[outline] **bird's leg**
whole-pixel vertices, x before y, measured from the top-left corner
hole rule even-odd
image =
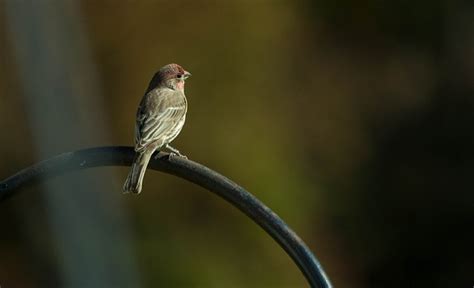
[[[187,159],[187,157],[186,156],[181,154],[176,148],[174,148],[168,144],[167,145],[166,143],[165,148],[171,151],[170,155],[172,156],[177,155],[180,157]]]

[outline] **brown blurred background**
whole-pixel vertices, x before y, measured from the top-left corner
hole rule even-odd
[[[173,145],[193,160],[205,164],[241,184],[280,215],[310,245],[336,287],[471,287],[474,283],[474,129],[474,6],[472,1],[425,1],[269,0],[187,1],[1,0],[0,5],[0,178],[6,177],[35,162],[66,151],[101,145],[132,145],[135,109],[154,71],[171,62],[179,63],[193,74],[187,83],[189,110],[186,125]],[[66,175],[25,190],[0,205],[0,286],[10,287],[305,287],[305,280],[286,254],[258,227],[224,201],[198,187],[162,173],[148,172],[140,197],[120,194],[127,168],[98,168]]]

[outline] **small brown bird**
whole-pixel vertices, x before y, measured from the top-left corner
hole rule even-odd
[[[186,157],[168,144],[177,137],[183,127],[187,110],[187,101],[184,92],[185,81],[191,74],[183,69],[180,65],[174,64],[168,64],[160,69],[153,77],[146,92],[141,101],[136,116],[135,139],[135,147],[136,155],[129,174],[123,187],[124,193],[140,193],[142,189],[142,183],[147,166],[151,156],[157,149],[165,148],[171,151],[171,155],[175,154],[181,157]]]

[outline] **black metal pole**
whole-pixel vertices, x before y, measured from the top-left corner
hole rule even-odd
[[[288,227],[284,221],[254,196],[238,185],[220,174],[198,163],[178,157],[171,157],[167,154],[159,152],[157,160],[150,160],[149,168],[171,174],[187,180],[213,192],[226,200],[243,212],[266,231],[290,256],[305,276],[311,287],[326,288],[332,287],[328,278],[317,259],[301,239]],[[13,195],[21,187],[35,183],[49,177],[56,176],[70,171],[102,166],[130,166],[134,156],[134,151],[132,147],[98,147],[61,154],[31,166],[0,182],[0,202]]]

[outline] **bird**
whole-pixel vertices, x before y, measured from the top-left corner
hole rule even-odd
[[[156,150],[166,149],[170,151],[170,156],[177,156],[187,158],[169,144],[178,136],[184,125],[188,106],[184,91],[185,80],[192,75],[179,65],[174,63],[166,65],[161,68],[154,74],[144,95],[140,103],[136,114],[135,137],[135,155],[134,160],[127,178],[123,186],[123,192],[138,194],[141,192],[143,179],[149,162],[152,155]]]

